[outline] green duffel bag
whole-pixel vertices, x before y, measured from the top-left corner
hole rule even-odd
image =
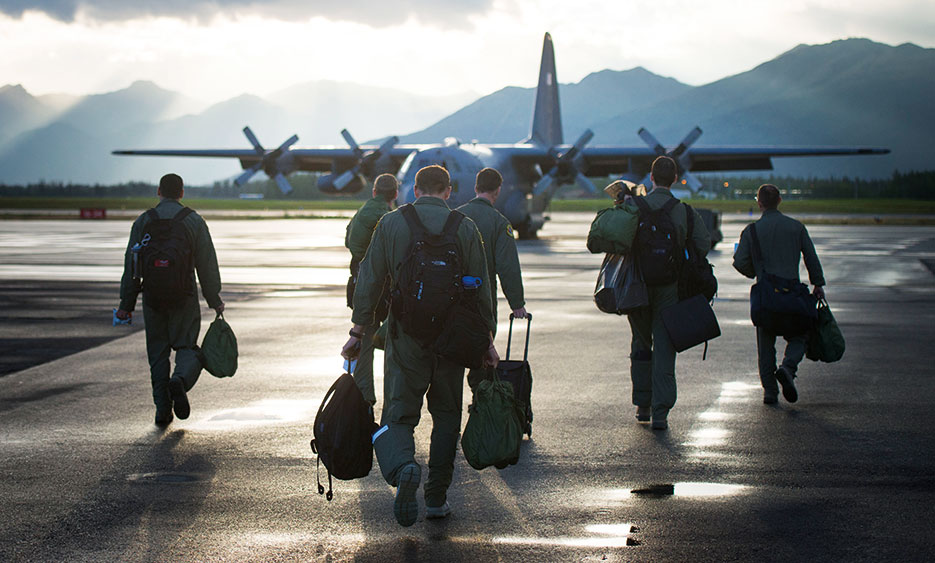
[[[842,333],[825,299],[820,299],[818,305],[818,319],[808,334],[806,356],[812,361],[833,362],[842,359],[845,349],[845,341]]]
[[[204,336],[201,346],[200,360],[204,368],[215,377],[230,377],[234,375],[237,369],[238,361],[238,351],[236,337],[230,326],[223,317],[223,313],[218,313],[216,319],[212,322]]]
[[[639,222],[639,215],[621,205],[599,211],[592,223],[588,234],[587,247],[591,253],[629,254]]]
[[[465,458],[472,467],[479,470],[492,465],[500,469],[518,462],[524,428],[525,412],[520,404],[515,400],[512,385],[508,382],[502,381],[494,374],[493,379],[482,380],[476,389],[473,402],[468,408],[469,417],[461,438],[461,446]]]

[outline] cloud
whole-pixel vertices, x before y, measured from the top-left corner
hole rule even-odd
[[[42,12],[55,19],[68,23],[73,22],[79,16],[98,21],[120,21],[151,16],[208,21],[219,14],[230,17],[247,16],[260,16],[288,21],[316,17],[354,22],[376,27],[384,27],[400,24],[411,18],[443,28],[463,28],[469,24],[469,17],[481,15],[492,9],[494,0],[270,0],[160,0],[129,3],[125,0],[0,0],[0,12],[19,19],[26,11]]]

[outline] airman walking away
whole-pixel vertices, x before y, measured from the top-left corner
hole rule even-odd
[[[758,189],[756,200],[762,215],[756,222],[749,225],[743,230],[733,258],[733,267],[747,278],[757,278],[757,265],[764,271],[784,278],[799,281],[800,256],[804,259],[810,282],[814,286],[813,293],[818,299],[824,298],[824,280],[822,268],[813,243],[806,228],[802,223],[783,214],[777,209],[782,200],[778,187],[771,184],[764,184]],[[784,398],[791,403],[797,401],[798,394],[794,381],[798,366],[806,352],[806,334],[795,336],[784,336],[786,343],[784,357],[778,369],[776,363],[776,333],[756,326],[758,366],[765,404],[777,404],[779,391],[777,382],[781,385]],[[753,246],[757,240],[762,253],[762,264],[755,264]]]
[[[497,277],[499,276],[503,291],[513,315],[517,318],[525,318],[526,314],[523,283],[518,253],[511,223],[493,206],[499,196],[503,180],[499,172],[492,168],[484,168],[476,176],[475,192],[478,196],[456,209],[474,221],[483,239],[489,277],[488,289],[491,295],[494,319],[497,319]],[[468,375],[468,383],[473,390],[481,380],[490,376],[490,369],[478,370],[471,369]],[[497,334],[494,326],[494,336]]]
[[[197,342],[200,325],[200,309],[195,280],[196,270],[203,295],[209,307],[220,313],[225,309],[220,296],[221,282],[216,254],[207,225],[200,215],[180,203],[184,190],[182,178],[175,174],[167,174],[161,178],[157,194],[161,199],[155,207],[142,214],[134,221],[126,251],[120,294],[120,305],[115,314],[119,319],[130,319],[138,296],[142,291],[147,352],[150,368],[153,398],[156,407],[155,424],[166,427],[173,419],[173,410],[178,419],[187,419],[190,413],[190,405],[187,395],[198,379],[202,369]],[[175,367],[170,378],[170,350],[176,350]]]
[[[401,266],[407,261],[414,234],[405,215],[413,212],[429,234],[445,233],[452,214],[445,201],[451,193],[450,177],[444,168],[433,164],[417,172],[414,190],[417,200],[385,215],[376,227],[368,250],[361,264],[354,300],[350,337],[342,350],[342,356],[351,359],[364,331],[374,325],[374,312],[379,302],[384,279],[390,275],[393,286],[393,304],[388,318],[389,328],[385,350],[384,398],[381,425],[373,439],[374,449],[384,480],[397,489],[393,512],[399,524],[409,527],[417,521],[419,510],[416,496],[421,480],[422,468],[415,460],[414,429],[420,418],[423,396],[427,398],[433,426],[428,461],[428,475],[424,488],[426,518],[442,518],[450,513],[447,490],[451,482],[462,417],[463,367],[435,354],[431,346],[406,332],[397,307],[397,298],[403,304],[412,299],[433,299],[438,297],[419,292],[417,296],[400,298],[397,294]],[[481,278],[484,284],[489,279],[481,238],[472,220],[461,217],[454,236],[463,275]],[[479,311],[491,332],[494,326],[489,292],[481,291],[477,296]],[[489,333],[489,347],[484,357],[484,363],[495,366],[499,358]]]
[[[353,297],[361,263],[369,247],[374,230],[382,217],[392,209],[390,204],[398,197],[398,182],[392,174],[382,174],[375,179],[372,192],[373,196],[357,211],[347,226],[345,241],[345,246],[350,250],[352,257],[350,265],[351,275],[347,294],[349,307],[353,308]],[[389,283],[388,279],[384,286],[384,292],[378,304],[372,324],[362,332],[361,347],[357,362],[352,374],[365,399],[373,406],[376,402],[373,374],[374,337],[388,313]]]

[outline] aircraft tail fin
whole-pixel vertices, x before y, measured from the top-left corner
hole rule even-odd
[[[563,143],[563,137],[559,101],[559,95],[555,64],[554,51],[550,34],[546,33],[544,38],[539,77],[530,136],[527,142],[545,146],[551,146]]]

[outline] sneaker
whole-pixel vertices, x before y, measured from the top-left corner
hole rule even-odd
[[[155,418],[155,423],[157,426],[164,427],[168,426],[173,420],[172,407],[167,407],[165,408],[157,408]]]
[[[173,409],[175,414],[178,418],[183,420],[188,418],[190,414],[190,404],[187,398],[184,384],[181,379],[174,377],[169,380],[169,390],[173,403]]]
[[[450,507],[448,502],[446,501],[443,505],[435,507],[430,506],[426,505],[426,519],[439,519],[444,518],[450,515],[451,511]]]
[[[421,469],[419,465],[415,463],[410,463],[402,468],[398,479],[397,490],[394,503],[394,515],[397,521],[401,526],[408,527],[412,525],[417,521],[418,515],[418,502],[416,498],[416,494],[421,480]]]
[[[667,419],[653,419],[650,427],[654,430],[664,430],[668,428]]]
[[[793,381],[795,375],[789,372],[787,368],[781,366],[775,371],[775,376],[782,388],[782,393],[784,397],[788,402],[792,403],[796,402],[798,397],[796,388]]]
[[[650,421],[652,411],[651,407],[636,406],[637,408],[635,416],[638,422],[646,422]]]

